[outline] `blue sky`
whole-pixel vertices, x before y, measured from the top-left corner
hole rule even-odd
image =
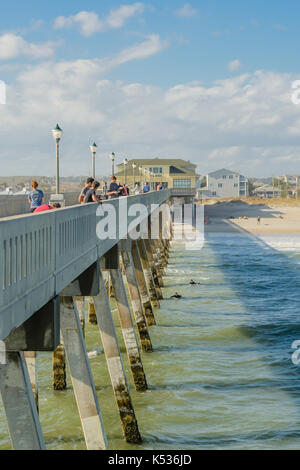
[[[195,161],[201,174],[224,166],[242,171],[250,176],[298,172],[300,150],[298,129],[300,107],[292,104],[290,98],[292,81],[300,78],[298,55],[300,2],[293,0],[287,3],[277,0],[271,2],[226,0],[145,2],[80,0],[64,1],[11,0],[2,7],[0,22],[0,79],[7,84],[7,105],[0,105],[1,174],[38,174],[42,170],[36,159],[42,160],[45,173],[54,174],[49,127],[59,122],[65,131],[62,166],[63,174],[86,174],[89,170],[84,155],[91,139],[98,140],[102,171],[110,171],[107,156],[113,149],[119,158],[139,156],[180,157]],[[11,148],[11,140],[16,136],[20,144],[17,165],[11,163],[16,148]],[[33,130],[27,129],[30,122]]]

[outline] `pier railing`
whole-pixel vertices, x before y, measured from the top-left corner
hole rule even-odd
[[[36,214],[7,218],[0,221],[0,340],[6,338],[12,330],[23,323],[67,286],[99,258],[116,244],[120,239],[118,230],[116,238],[103,240],[98,239],[96,234],[97,214],[98,204],[76,205],[68,208]],[[127,223],[133,222],[135,216],[127,217],[127,212],[133,204],[143,204],[147,209],[147,215],[152,212],[151,204],[161,204],[169,198],[170,190],[156,192],[106,201],[101,204],[104,209],[106,204],[110,204],[114,206],[118,228],[126,219],[126,226],[122,228],[127,233]]]

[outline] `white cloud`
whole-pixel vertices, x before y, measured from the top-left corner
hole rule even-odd
[[[48,58],[54,55],[55,49],[56,44],[52,42],[40,43],[30,43],[26,41],[20,36],[16,34],[12,33],[6,33],[0,37],[0,60],[12,59],[18,56],[24,55],[29,56],[35,59],[42,58]]]
[[[102,20],[97,13],[94,12],[82,11],[72,16],[68,17],[60,16],[55,19],[54,26],[57,29],[67,28],[77,24],[79,27],[81,34],[88,37],[98,32],[104,32],[110,29],[118,29],[122,27],[129,18],[144,12],[145,8],[143,4],[138,2],[131,5],[121,5],[117,10],[111,10],[107,17]]]
[[[174,12],[175,16],[179,17],[180,18],[192,18],[196,16],[197,16],[198,12],[196,9],[192,8],[192,6],[188,3],[186,3],[183,7],[179,9]]]
[[[300,107],[291,103],[291,83],[296,78],[289,75],[260,71],[216,81],[210,85],[205,85],[200,82],[178,84],[166,90],[150,85],[107,80],[106,71],[125,62],[150,56],[166,46],[158,36],[151,36],[141,44],[123,50],[113,58],[42,63],[28,68],[16,74],[16,80],[7,87],[7,105],[0,107],[1,126],[0,130],[1,150],[0,161],[2,173],[36,174],[42,171],[46,174],[55,174],[55,159],[51,129],[58,121],[64,131],[61,147],[61,175],[88,174],[90,162],[88,146],[93,139],[99,144],[98,167],[101,172],[108,174],[110,169],[109,152],[114,151],[120,160],[125,155],[131,157],[182,157],[198,163],[200,173],[228,166],[248,176],[264,176],[295,172],[300,162],[299,133],[295,131],[300,128]],[[17,135],[19,144],[18,159],[12,143]]]
[[[238,59],[230,61],[227,65],[228,70],[231,71],[236,71],[240,69],[241,67],[241,63]]]

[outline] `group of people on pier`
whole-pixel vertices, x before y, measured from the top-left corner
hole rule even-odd
[[[123,196],[127,196],[131,193],[128,185],[119,183],[114,175],[108,188],[107,182],[105,182],[100,194],[99,191],[100,183],[91,177],[87,178],[85,186],[81,191],[77,201],[80,203],[88,203],[99,202],[104,199],[114,199]],[[32,190],[28,196],[28,201],[30,205],[30,213],[36,213],[56,209],[61,207],[60,203],[45,204],[45,197],[43,191],[38,189],[39,183],[33,179],[32,184]],[[132,193],[135,195],[151,192],[150,184],[146,181],[142,187],[136,183]],[[163,188],[161,184],[158,184],[156,190],[162,190]]]
[[[91,177],[87,178],[86,183],[79,196],[78,202],[83,203],[99,202],[104,199],[111,199],[118,198],[122,196],[127,196],[130,194],[130,190],[127,184],[123,184],[119,183],[114,175],[109,186],[105,183],[100,194],[96,194],[100,187],[100,183]],[[145,182],[142,187],[136,183],[132,194],[136,195],[150,192],[151,188],[148,182]],[[156,190],[163,190],[162,186],[159,184]]]

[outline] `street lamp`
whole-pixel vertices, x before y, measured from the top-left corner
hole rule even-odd
[[[112,176],[114,176],[114,166],[115,158],[115,154],[116,153],[112,152],[109,157],[111,159],[112,163]]]
[[[139,166],[139,181],[141,186],[142,184],[142,166]]]
[[[133,171],[133,190],[135,186],[135,170],[137,166],[134,162],[132,165]]]
[[[128,164],[128,160],[126,157],[123,162],[124,166],[124,185],[126,185],[126,165]]]
[[[97,149],[97,147],[96,143],[92,143],[94,144],[90,146],[90,149],[92,153],[92,176],[95,180],[95,157]]]
[[[58,123],[56,127],[56,128],[52,130],[53,137],[56,143],[56,194],[59,194],[60,187],[59,182],[59,143],[61,139],[63,131],[62,130],[59,126]]]

